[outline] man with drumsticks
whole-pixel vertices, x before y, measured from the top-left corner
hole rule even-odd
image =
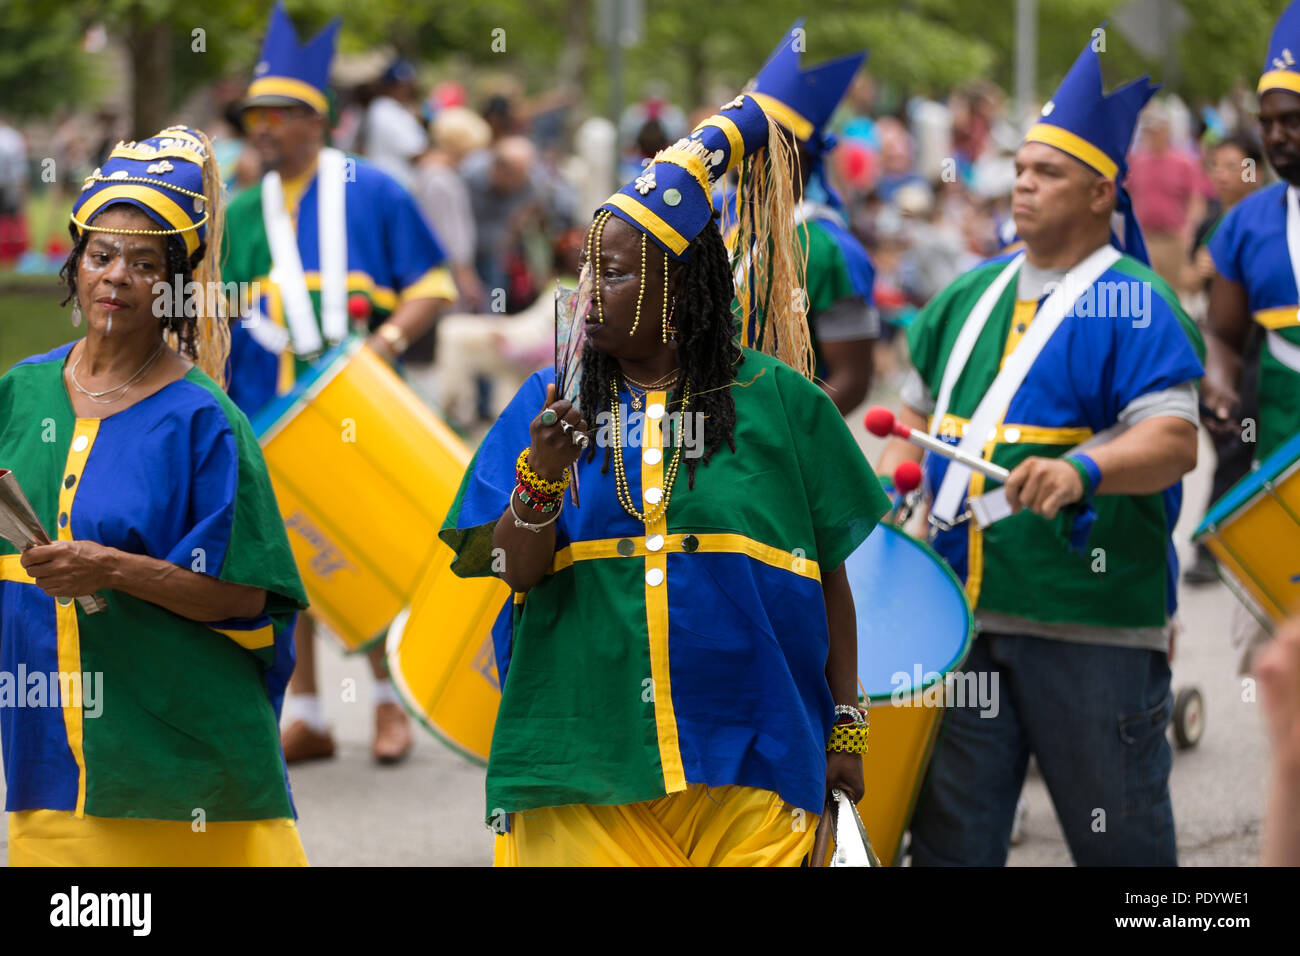
[[[1030,753],[1036,756],[1075,861],[1081,865],[1176,864],[1176,845],[1168,782],[1172,754],[1164,734],[1172,710],[1168,649],[1177,565],[1170,538],[1181,501],[1180,479],[1197,461],[1198,335],[1168,286],[1152,272],[1122,182],[1125,155],[1140,110],[1156,89],[1145,77],[1105,96],[1095,34],[1018,150],[1012,210],[1025,251],[995,258],[956,280],[923,311],[908,333],[915,370],[903,391],[902,423],[1010,470],[1005,485],[992,491],[986,475],[931,453],[926,463],[935,547],[961,578],[976,613],[978,632],[965,666],[1002,692],[997,709],[950,705],[912,823],[912,856],[916,865],[1003,865],[1014,816]],[[897,438],[888,445],[879,472],[921,457],[921,448]],[[1123,244],[1110,232],[1113,213],[1127,220]]]
[[[277,395],[286,393],[315,359],[357,327],[370,329],[369,345],[392,361],[432,326],[440,309],[457,297],[441,249],[410,195],[386,173],[324,145],[329,120],[328,79],[339,23],[335,20],[313,39],[302,45],[282,5],[277,4],[242,114],[252,145],[258,150],[266,174],[261,183],[240,193],[227,212],[225,280],[258,285],[262,294],[253,313],[232,327],[230,395],[250,417]],[[289,685],[283,743],[286,762],[333,756],[334,746],[316,695],[312,620],[305,614],[299,616],[294,645],[299,662]],[[368,654],[375,678],[376,726],[372,752],[382,763],[402,760],[412,746],[410,724],[387,680],[382,643]]]
[[[1240,202],[1224,218],[1208,245],[1216,271],[1210,290],[1205,381],[1203,386],[1204,422],[1216,440],[1255,441],[1254,460],[1259,463],[1300,430],[1300,275],[1295,271],[1300,258],[1300,210],[1296,197],[1300,179],[1300,5],[1294,1],[1280,16],[1272,36],[1263,73],[1258,84],[1260,134],[1268,160],[1283,181],[1259,190]],[[1253,323],[1263,327],[1265,340],[1258,359],[1258,423],[1242,418],[1242,373]],[[1239,652],[1241,673],[1248,672],[1252,655],[1269,637],[1244,607],[1236,607],[1231,637]]]

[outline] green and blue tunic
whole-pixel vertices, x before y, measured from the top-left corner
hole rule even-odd
[[[266,610],[255,619],[197,622],[116,590],[102,592],[108,610],[88,616],[76,602],[59,603],[31,582],[11,544],[0,539],[0,667],[6,675],[27,674],[28,687],[12,687],[24,700],[0,700],[8,811],[54,810],[92,817],[191,822],[198,808],[210,822],[291,819],[294,813],[279,741],[278,711],[293,663],[292,629],[296,612],[307,604],[259,447],[245,418],[215,383],[197,368],[138,403],[102,419],[77,419],[63,382],[63,367],[71,344],[18,364],[0,379],[0,467],[12,469],[51,540],[87,540],[130,553],[147,555],[226,581],[267,590]],[[81,700],[50,700],[33,707],[33,679],[82,674]]]
[[[1114,629],[1162,629],[1175,608],[1177,561],[1171,539],[1181,502],[1180,482],[1158,495],[1100,495],[1092,501],[1098,516],[1082,554],[1070,548],[1067,512],[1052,523],[1025,509],[982,530],[969,521],[936,535],[934,546],[961,578],[977,615],[989,612],[1039,624]],[[1031,456],[1058,458],[1097,434],[1119,425],[1123,411],[1143,396],[1185,385],[1201,377],[1202,340],[1170,289],[1152,270],[1124,255],[1082,297],[1047,342],[983,448],[983,457],[1010,470]],[[1026,332],[1044,300],[1017,301],[1017,282],[1011,281],[995,305],[953,389],[946,417],[933,431],[955,445],[1004,362]],[[931,395],[939,394],[946,365],[965,320],[1013,257],[1003,254],[956,279],[920,313],[908,332],[913,364]],[[949,460],[929,453],[924,467],[929,488],[940,488]],[[1111,299],[1121,287],[1126,295],[1150,295],[1139,316],[1134,308],[1111,308]],[[973,474],[969,485],[971,497],[988,490],[982,475]]]
[[[578,804],[620,805],[654,799],[695,784],[743,786],[777,792],[787,804],[819,814],[824,801],[825,751],[835,707],[825,677],[829,635],[821,579],[859,546],[887,510],[888,502],[863,454],[827,395],[782,362],[746,349],[733,388],[737,415],[734,454],[724,444],[690,487],[684,458],[665,515],[647,524],[634,519],[617,502],[613,465],[603,472],[604,448],[577,464],[580,507],[567,502],[556,524],[556,552],[545,578],[505,609],[493,636],[503,688],[487,775],[488,818],[532,808]],[[529,424],[542,408],[553,371],[537,372],[525,383],[478,449],[440,534],[457,555],[451,568],[464,577],[501,570],[491,537],[515,487],[515,458],[530,443]],[[646,492],[662,487],[673,449],[664,450],[660,419],[633,413],[626,389],[619,394],[626,430],[624,460],[631,497],[643,513]],[[670,396],[650,392],[645,415],[661,413]]]

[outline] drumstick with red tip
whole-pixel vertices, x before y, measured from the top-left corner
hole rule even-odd
[[[972,456],[929,434],[909,427],[897,421],[896,417],[890,409],[880,406],[874,406],[867,411],[864,420],[866,430],[879,437],[896,436],[907,440],[935,453],[964,465],[1000,483],[1005,483],[1010,474],[1008,470],[983,459]]]

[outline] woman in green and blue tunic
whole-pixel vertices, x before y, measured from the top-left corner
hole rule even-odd
[[[753,203],[756,249],[788,230],[793,198],[785,172],[782,135],[753,98],[738,97],[668,150],[600,209],[587,237],[586,256],[595,292],[587,319],[580,388],[573,402],[557,394],[553,371],[539,372],[527,381],[481,445],[442,532],[462,576],[501,573],[517,597],[494,634],[502,691],[487,777],[487,818],[500,832],[496,861],[509,865],[790,865],[807,855],[829,786],[862,795],[862,768],[857,754],[826,751],[836,718],[857,719],[856,616],[842,565],[884,514],[888,501],[833,403],[805,374],[775,357],[736,345],[732,271],[709,199],[713,181],[744,161],[741,196]],[[801,312],[775,309],[766,339],[807,371],[812,361]],[[533,489],[554,486],[568,468],[576,470],[580,505],[562,504],[548,517],[535,510]],[[793,302],[794,278],[775,262],[766,301]],[[580,455],[575,434],[594,436],[590,453]]]
[[[66,865],[305,864],[279,744],[277,714],[292,664],[291,622],[306,603],[262,457],[247,421],[218,386],[230,342],[224,319],[188,284],[218,282],[210,251],[219,246],[219,178],[204,134],[176,126],[140,143],[120,144],[87,181],[72,212],[74,247],[65,270],[76,325],[86,319],[86,337],[19,363],[0,379],[0,467],[11,469],[52,541],[20,553],[0,539],[0,664],[5,675],[28,675],[0,697],[12,864]],[[106,608],[89,614],[76,597],[101,596]]]

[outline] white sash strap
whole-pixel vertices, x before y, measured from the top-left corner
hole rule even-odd
[[[1079,296],[1093,285],[1120,257],[1119,251],[1109,244],[1098,249],[1070,271],[1039,309],[1028,331],[1008,358],[971,418],[966,434],[960,442],[959,450],[980,458],[990,432],[1002,418],[1034,363]],[[943,522],[952,522],[966,493],[971,469],[950,461],[935,500],[934,515]]]
[[[270,321],[261,311],[259,307],[254,306],[250,315],[244,319],[243,323],[251,338],[267,351],[279,356],[289,344],[289,334],[286,329]]]
[[[979,298],[974,308],[963,324],[945,366],[930,429],[931,435],[937,435],[942,421],[948,410],[952,392],[992,311],[1012,278],[1017,274],[1025,258],[1025,253],[1021,252],[1015,256]]]
[[[1287,191],[1287,209],[1286,228],[1287,246],[1298,293],[1300,293],[1300,200],[1296,186],[1288,186]],[[1276,330],[1269,330],[1266,339],[1269,351],[1277,361],[1294,371],[1300,373],[1300,348],[1285,339]]]
[[[796,207],[793,218],[796,225],[819,219],[828,220],[847,230],[848,226],[842,214],[829,205],[804,199]]]
[[[347,169],[347,156],[340,150],[327,147],[319,152],[317,179],[320,269],[321,279],[321,323],[325,337],[332,346],[347,336],[349,322],[347,303],[347,249],[345,184]]]
[[[321,330],[331,345],[347,336],[349,321],[347,303],[346,156],[342,151],[327,147],[320,150],[317,168],[318,233],[321,286],[321,320],[319,324],[307,287],[296,232],[284,204],[283,189],[279,173],[272,171],[262,179],[262,211],[272,259],[270,278],[280,288],[293,349],[296,354],[309,355],[319,352],[323,345]]]
[[[272,171],[264,176],[262,184],[262,210],[272,261],[269,277],[280,290],[292,342],[293,351],[300,355],[308,355],[321,351],[322,343],[320,332],[307,288],[295,231],[288,212],[285,208],[281,180],[278,172]]]
[[[1266,339],[1269,351],[1277,361],[1293,371],[1300,373],[1300,347],[1293,344],[1284,338],[1276,330],[1268,330]]]

